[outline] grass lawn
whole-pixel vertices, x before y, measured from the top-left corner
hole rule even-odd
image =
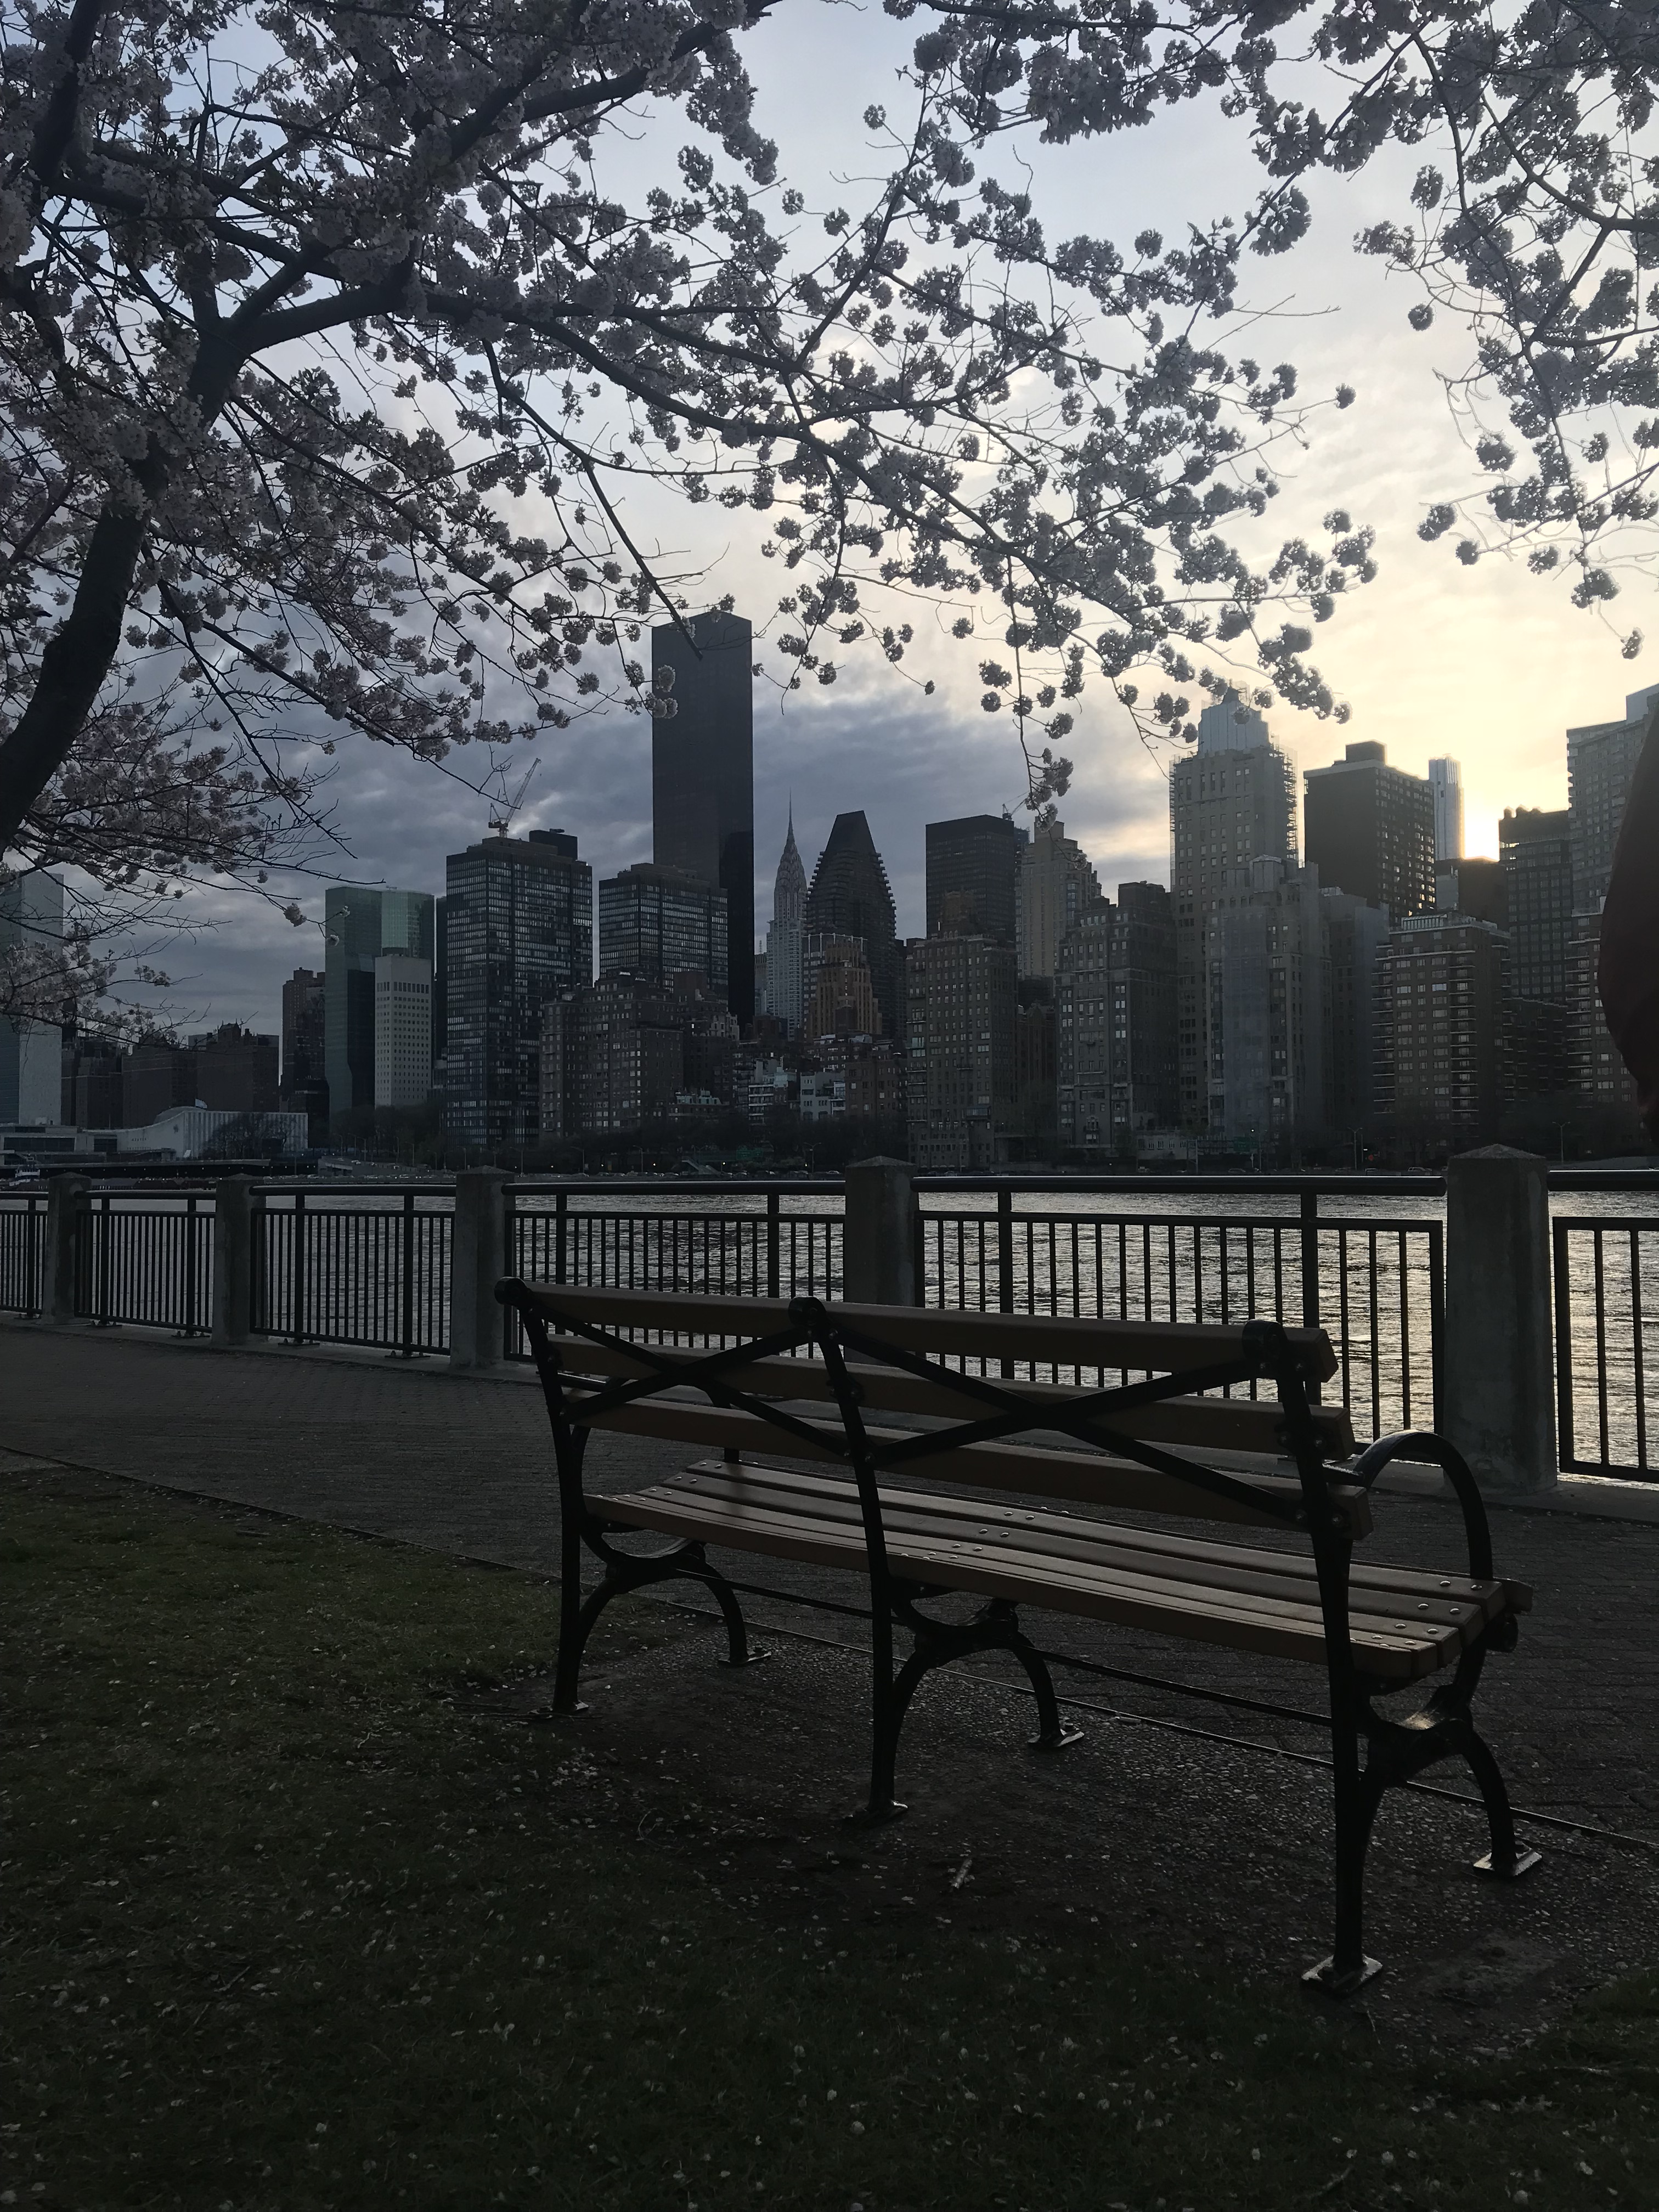
[[[1104,1927],[1059,1947],[892,1921],[837,1929],[833,1955],[781,1907],[722,1888],[718,1858],[640,1836],[623,1792],[607,1801],[579,1743],[480,1716],[449,1694],[458,1683],[547,1665],[554,1598],[541,1586],[398,1549],[131,1492],[68,1495],[51,1479],[0,1487],[6,1717],[3,1983],[0,1990],[0,2203],[53,2208],[581,2207],[1058,2212],[1273,2207],[1550,2209],[1655,2201],[1659,1980],[1648,1975],[1611,1990],[1550,2039],[1500,2066],[1392,2057],[1291,1989],[1237,1989],[1126,1953]]]

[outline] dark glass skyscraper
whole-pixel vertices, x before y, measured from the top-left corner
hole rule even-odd
[[[816,935],[853,937],[861,939],[885,1036],[899,1036],[899,972],[895,906],[888,880],[863,811],[838,814],[815,869],[805,906],[803,926],[809,940]]]
[[[526,841],[495,836],[447,858],[446,903],[447,1038],[445,1111],[446,1131],[469,1150],[498,1157],[536,1139],[540,1117],[540,1042],[544,1005],[588,984],[592,975],[592,888],[591,867],[577,857],[577,838],[558,830],[537,830]]]
[[[383,953],[404,953],[431,963],[434,957],[434,900],[431,894],[355,885],[335,885],[325,891],[325,1066],[331,1116],[374,1103],[374,962]]]
[[[754,1013],[754,853],[751,634],[750,623],[737,616],[714,612],[691,617],[684,628],[665,624],[652,630],[653,684],[671,668],[676,713],[653,723],[653,859],[659,866],[681,869],[726,893],[729,958],[728,1006],[743,1023]]]
[[[981,815],[926,824],[926,918],[927,935],[934,935],[940,927],[945,897],[954,893],[966,896],[972,929],[1000,945],[1016,945],[1017,885],[1019,855],[1029,840],[1025,830],[1003,816]]]

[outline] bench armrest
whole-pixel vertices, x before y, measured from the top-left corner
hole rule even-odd
[[[1462,1511],[1468,1550],[1468,1571],[1473,1579],[1494,1579],[1490,1528],[1485,1504],[1474,1477],[1463,1456],[1447,1439],[1431,1431],[1413,1431],[1379,1439],[1358,1457],[1352,1470],[1352,1480],[1368,1491],[1385,1467],[1397,1458],[1437,1465],[1447,1477]]]

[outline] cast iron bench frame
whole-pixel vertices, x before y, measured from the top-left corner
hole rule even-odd
[[[1306,1535],[1311,1552],[1328,1686],[1334,1799],[1335,1910],[1333,1952],[1304,1978],[1346,1996],[1381,1969],[1363,1948],[1364,1864],[1374,1816],[1386,1792],[1447,1758],[1466,1761],[1485,1803],[1492,1843],[1476,1870],[1504,1880],[1524,1875],[1540,1854],[1518,1848],[1503,1776],[1470,1711],[1488,1651],[1513,1650],[1530,1590],[1495,1578],[1486,1510],[1468,1465],[1445,1438],[1421,1431],[1379,1440],[1349,1468],[1329,1466],[1328,1445],[1349,1433],[1311,1395],[1336,1365],[1324,1334],[1255,1320],[1241,1327],[1097,1322],[569,1287],[507,1279],[495,1295],[520,1316],[545,1395],[555,1443],[562,1520],[561,1615],[554,1711],[577,1711],[581,1654],[611,1598],[676,1578],[702,1583],[720,1605],[732,1667],[754,1660],[736,1589],[706,1559],[707,1545],[733,1546],[732,1528],[691,1496],[696,1467],[666,1488],[590,1500],[581,1478],[586,1436],[600,1426],[721,1448],[723,1462],[702,1472],[742,1480],[741,1449],[766,1440],[781,1457],[839,1460],[851,1473],[861,1522],[872,1647],[872,1821],[904,1811],[893,1792],[898,1737],[914,1689],[933,1668],[980,1651],[1006,1650],[1024,1668],[1038,1705],[1037,1749],[1060,1749],[1079,1733],[1064,1728],[1048,1668],[1020,1627],[1016,1603],[993,1595],[972,1621],[941,1621],[919,1608],[935,1599],[975,1590],[960,1561],[938,1560],[925,1579],[892,1571],[881,1480],[915,1468],[942,1509],[988,1510],[946,1485],[1087,1498],[1094,1507],[1078,1536],[1133,1534],[1098,1510],[1109,1492],[1117,1506],[1275,1526]],[[1370,1532],[1369,1488],[1395,1457],[1438,1464],[1462,1507],[1470,1563],[1455,1660],[1444,1644],[1395,1680],[1356,1653],[1349,1580],[1354,1539]],[[1158,1441],[1206,1440],[1276,1413],[1273,1432],[1297,1469],[1294,1480],[1227,1471],[1171,1454]],[[1024,1384],[945,1367],[948,1358],[1066,1365],[1167,1371],[1117,1386]],[[863,1405],[881,1396],[914,1412],[953,1400],[982,1410],[935,1429],[872,1430]],[[1209,1614],[1169,1632],[1241,1650],[1273,1650],[1229,1616],[1220,1582]],[[1402,1720],[1377,1712],[1373,1700],[1451,1665],[1453,1675]],[[1265,1381],[1275,1386],[1277,1407],[1196,1395]],[[1092,1455],[1006,1445],[1030,1431],[1060,1431]],[[619,1551],[612,1539],[653,1530],[678,1535],[668,1551]],[[639,1340],[638,1332],[737,1339],[710,1352]],[[773,1525],[764,1543],[734,1547],[811,1559]],[[1236,1559],[1237,1589],[1249,1589],[1252,1548],[1236,1545],[1209,1554]],[[1021,1601],[1086,1613],[1059,1584]],[[817,1397],[834,1402],[834,1422],[788,1410]],[[599,1586],[583,1596],[584,1552],[605,1570]],[[976,1532],[993,1571],[998,1547],[994,1522]],[[895,1670],[894,1628],[914,1638],[911,1653]],[[691,1388],[707,1402],[664,1397]]]

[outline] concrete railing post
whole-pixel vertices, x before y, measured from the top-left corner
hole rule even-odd
[[[217,1346],[245,1346],[250,1337],[252,1297],[252,1179],[242,1175],[221,1177],[216,1184],[213,1231],[213,1258],[211,1341]]]
[[[506,1175],[497,1169],[462,1171],[456,1176],[450,1286],[450,1362],[453,1368],[482,1369],[498,1364],[502,1352],[504,1315],[494,1295],[495,1282],[510,1272],[507,1236]]]
[[[908,1162],[880,1157],[850,1164],[846,1170],[842,1281],[844,1299],[852,1304],[913,1305],[917,1302],[913,1224],[914,1195],[911,1168]]]
[[[46,1244],[42,1303],[46,1319],[53,1325],[65,1328],[75,1323],[76,1264],[80,1240],[89,1218],[87,1199],[91,1187],[87,1177],[69,1174],[52,1176],[47,1189]]]
[[[1447,1169],[1446,1300],[1442,1417],[1445,1434],[1468,1460],[1482,1489],[1504,1495],[1547,1490],[1557,1481],[1550,1231],[1546,1159],[1504,1146],[1492,1146],[1455,1157]]]

